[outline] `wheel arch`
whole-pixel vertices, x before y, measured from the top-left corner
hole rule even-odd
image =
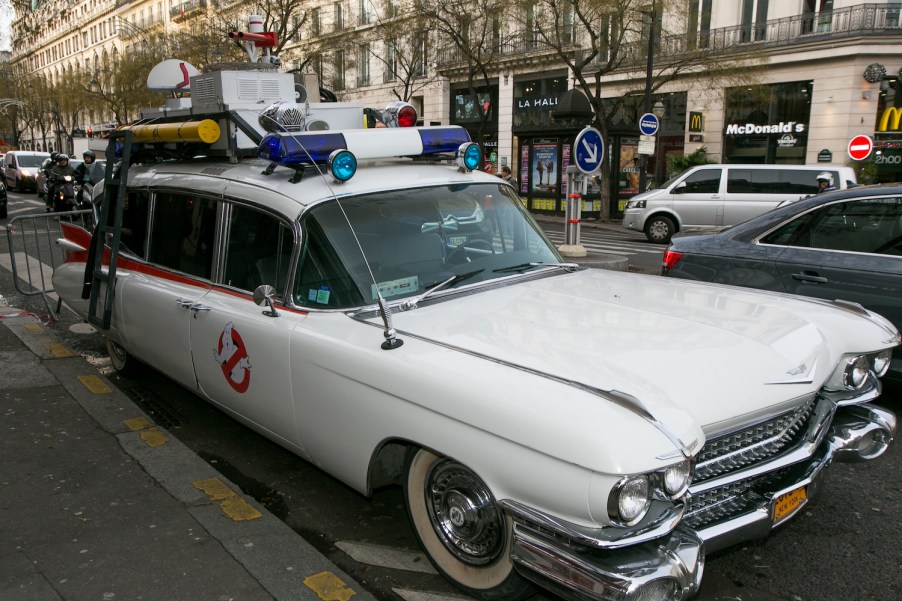
[[[653,219],[660,216],[666,217],[674,223],[675,229],[674,233],[679,232],[682,228],[681,220],[678,214],[671,209],[665,208],[658,208],[647,216],[642,225],[643,232],[644,231],[648,223]]]

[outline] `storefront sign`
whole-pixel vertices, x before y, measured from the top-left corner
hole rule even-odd
[[[785,134],[777,140],[778,146],[786,148],[794,147],[797,143],[799,141],[790,134]]]
[[[516,108],[519,110],[532,110],[552,108],[556,107],[558,103],[558,99],[556,95],[551,97],[521,98],[516,99]]]
[[[704,132],[704,117],[703,113],[694,111],[689,113],[689,119],[688,132]]]
[[[902,124],[902,108],[890,107],[885,109],[881,117],[878,127],[878,131],[882,132],[891,131],[899,131]]]
[[[726,126],[726,135],[754,135],[780,133],[788,134],[793,133],[803,133],[807,125],[795,121],[783,122],[782,121],[776,124],[762,125],[758,125],[750,123],[744,125],[732,123]]]
[[[690,134],[689,137],[689,142],[692,143],[702,143],[704,142],[704,138],[703,134]]]
[[[828,149],[822,149],[817,156],[817,162],[828,163],[832,162],[832,152]]]

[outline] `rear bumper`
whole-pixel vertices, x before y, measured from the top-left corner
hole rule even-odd
[[[684,600],[698,592],[703,572],[706,553],[767,535],[774,528],[789,520],[820,492],[826,467],[833,461],[866,461],[881,456],[892,440],[896,426],[896,417],[892,412],[870,405],[839,408],[831,426],[808,459],[770,473],[766,479],[758,480],[743,496],[739,512],[726,508],[724,517],[693,530],[686,522],[665,536],[639,544],[614,548],[591,548],[554,535],[545,529],[520,521],[516,522],[511,549],[511,556],[519,572],[524,576],[568,599],[583,601],[628,601],[637,597],[645,588],[657,586],[665,595],[660,599]],[[776,501],[782,495],[804,489],[804,498],[775,522],[774,511]]]

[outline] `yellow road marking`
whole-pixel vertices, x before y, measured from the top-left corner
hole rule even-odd
[[[153,448],[164,445],[169,440],[157,427],[152,427],[140,433],[141,438],[149,447]]]
[[[46,343],[42,345],[57,358],[65,358],[78,356],[69,349],[64,345],[60,343]]]
[[[347,601],[357,593],[348,587],[345,583],[334,574],[326,571],[309,577],[304,580],[304,584],[313,591],[324,601]]]
[[[134,431],[140,430],[153,427],[152,423],[144,417],[139,417],[137,418],[132,418],[124,420],[123,419],[123,423],[130,429]]]
[[[45,332],[43,326],[36,324],[26,324],[22,327],[28,332],[37,334]]]
[[[246,521],[260,518],[263,515],[257,510],[241,498],[220,480],[214,477],[204,480],[196,481],[191,484],[208,496],[213,501],[222,501],[220,506],[224,514],[234,521]]]
[[[112,390],[105,382],[95,375],[84,375],[78,376],[78,380],[91,392],[97,394],[108,394],[112,392]]]
[[[225,499],[220,505],[225,515],[235,521],[248,521],[262,517],[262,514],[244,500],[236,496],[231,498]]]

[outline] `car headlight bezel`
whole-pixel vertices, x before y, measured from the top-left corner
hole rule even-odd
[[[871,365],[866,356],[862,355],[847,357],[842,372],[841,379],[844,389],[852,391],[859,390],[866,384],[870,370]]]
[[[884,350],[874,354],[872,358],[871,365],[872,370],[878,378],[885,376],[890,367],[892,359],[892,349],[884,349]]]
[[[635,525],[643,519],[651,506],[653,488],[648,473],[623,477],[611,490],[608,502],[608,516],[614,524],[627,527]]]

